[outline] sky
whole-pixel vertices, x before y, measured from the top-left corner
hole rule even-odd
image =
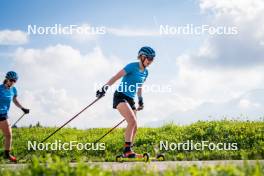
[[[22,127],[39,122],[45,126],[58,126],[62,124],[95,99],[96,85],[103,85],[115,74],[127,64],[136,61],[138,49],[143,46],[150,46],[155,49],[157,56],[149,68],[149,76],[145,86],[159,86],[160,90],[153,91],[145,90],[143,94],[145,107],[144,111],[138,112],[139,126],[150,126],[154,127],[173,122],[177,124],[188,124],[201,120],[218,120],[223,119],[258,120],[263,119],[264,95],[264,0],[248,0],[188,0],[184,1],[162,0],[152,1],[148,0],[124,1],[118,0],[86,1],[82,0],[76,1],[70,0],[60,1],[56,0],[36,1],[1,0],[0,6],[0,76],[4,80],[6,71],[13,70],[19,73],[19,81],[15,84],[18,91],[18,98],[22,105],[31,109],[31,113],[18,123]],[[80,128],[103,127],[111,127],[123,119],[118,112],[112,108],[113,89],[102,99],[67,126]],[[48,32],[44,34],[30,32],[29,26],[35,26],[41,29],[58,25],[65,27],[73,25],[90,30],[88,34],[74,32],[70,34],[59,34]],[[211,33],[207,31],[200,33],[191,33],[188,29],[209,26],[213,29],[219,29],[221,33]],[[14,122],[22,112],[12,104],[10,112],[10,123]],[[170,29],[166,35],[161,29],[161,25]]]

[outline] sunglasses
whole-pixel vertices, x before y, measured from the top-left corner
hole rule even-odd
[[[9,79],[10,82],[14,82],[15,84],[16,80],[14,79]]]
[[[147,57],[145,58],[149,61],[153,61],[155,59],[152,57]]]

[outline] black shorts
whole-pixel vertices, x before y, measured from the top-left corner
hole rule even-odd
[[[135,103],[133,98],[129,97],[126,95],[120,92],[116,91],[115,91],[113,99],[113,108],[116,109],[117,105],[122,102],[127,102],[133,110],[136,110]]]
[[[0,114],[0,121],[3,121],[8,119],[8,115],[6,114]]]

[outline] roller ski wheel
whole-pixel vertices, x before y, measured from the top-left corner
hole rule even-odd
[[[142,161],[146,162],[150,161],[150,155],[147,153],[142,154],[138,154],[134,153],[133,155],[124,155],[124,154],[116,156],[116,162],[120,162],[131,161]]]
[[[117,156],[116,157],[116,162],[122,162],[123,155],[119,155]]]
[[[149,153],[144,153],[143,156],[145,162],[148,162],[150,160],[150,156]]]
[[[157,161],[165,161],[165,155],[163,154],[158,154],[156,157]]]

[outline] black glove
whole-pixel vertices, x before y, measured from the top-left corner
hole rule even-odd
[[[97,90],[96,95],[97,98],[101,98],[101,97],[105,96],[105,94],[109,86],[108,85],[104,85],[101,89]]]
[[[25,108],[21,108],[22,111],[26,114],[27,114],[31,111],[30,110]]]
[[[138,111],[143,110],[144,106],[143,99],[143,97],[138,97],[138,103],[139,107],[137,109]]]

